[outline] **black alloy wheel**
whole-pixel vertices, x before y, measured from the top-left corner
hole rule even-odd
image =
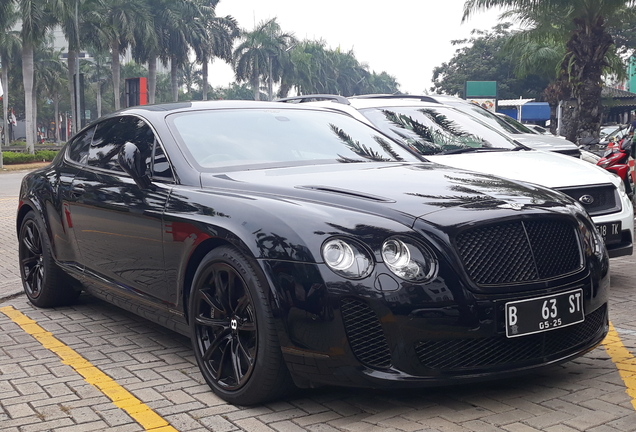
[[[202,360],[219,386],[230,391],[238,389],[245,384],[253,372],[258,344],[256,319],[252,300],[243,280],[233,267],[221,262],[212,263],[206,270],[205,282],[195,293],[195,302],[198,306],[195,317],[198,348],[202,355]]]
[[[57,266],[52,256],[50,242],[42,224],[32,210],[23,219],[19,234],[19,246],[18,251],[20,271],[24,289],[30,302],[39,307],[51,307],[71,304],[80,295],[80,290],[76,288],[77,283]]]
[[[196,358],[205,380],[218,395],[229,402],[244,405],[260,403],[279,397],[289,390],[291,380],[284,364],[272,317],[267,305],[263,279],[252,264],[236,249],[224,246],[210,252],[202,261],[195,275],[189,304],[191,336]]]
[[[42,249],[41,237],[39,229],[34,219],[28,219],[23,223],[19,252],[20,262],[24,288],[27,295],[30,299],[36,299],[41,295],[45,277],[45,270],[43,262],[44,259]]]

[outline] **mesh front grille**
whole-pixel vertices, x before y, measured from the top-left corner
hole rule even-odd
[[[591,216],[597,216],[618,211],[622,208],[617,201],[616,188],[612,185],[605,186],[599,186],[580,188],[559,189],[559,191],[568,195],[582,204]],[[589,199],[581,201],[581,197],[586,196],[586,195],[592,198],[592,202],[590,204]]]
[[[457,236],[456,243],[467,273],[474,282],[480,285],[497,285],[542,280],[570,273],[579,269],[582,265],[577,236],[574,227],[565,221],[542,220],[538,221],[518,221],[497,225],[482,227],[466,231]]]
[[[341,311],[349,343],[356,358],[365,365],[375,368],[387,368],[391,367],[391,355],[388,344],[377,316],[365,302],[356,299],[346,298],[341,300]]]
[[[585,322],[571,326],[538,334],[509,339],[504,335],[481,339],[465,339],[430,341],[421,342],[415,346],[416,352],[421,363],[427,368],[448,371],[486,368],[504,364],[509,365],[540,361],[545,358],[572,350],[589,342],[598,336],[607,321],[606,316],[606,307],[604,306],[585,317]]]

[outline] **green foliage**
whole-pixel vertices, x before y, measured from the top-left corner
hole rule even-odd
[[[232,83],[226,87],[216,87],[211,90],[208,94],[208,100],[253,100],[253,92],[251,88],[248,84],[244,84],[240,85],[236,83]],[[261,93],[261,99],[265,99],[267,96],[263,93]]]
[[[434,68],[432,92],[448,94],[463,97],[465,81],[498,81],[498,96],[501,100],[521,97],[538,99],[550,80],[529,73],[526,78],[520,79],[515,76],[515,69],[518,59],[503,52],[503,47],[512,36],[510,23],[496,25],[491,31],[474,31],[472,37],[467,40],[456,40],[452,43],[460,47],[450,61]]]
[[[7,165],[44,161],[52,161],[56,155],[58,151],[45,150],[40,151],[36,151],[35,154],[8,151],[2,152],[3,158],[3,163]]]

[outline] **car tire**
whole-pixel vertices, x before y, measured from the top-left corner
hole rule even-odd
[[[53,258],[51,250],[51,244],[44,228],[44,224],[40,221],[34,212],[30,211],[26,215],[22,222],[19,233],[19,255],[20,272],[25,293],[31,303],[38,307],[46,308],[71,304],[77,299],[81,292],[72,278],[60,269]]]
[[[232,247],[222,246],[211,251],[202,260],[195,274],[189,301],[189,318],[191,336],[196,359],[205,380],[217,395],[232,404],[245,405],[259,404],[284,397],[295,387],[283,359],[274,321],[267,298],[268,285],[257,268],[257,264]]]

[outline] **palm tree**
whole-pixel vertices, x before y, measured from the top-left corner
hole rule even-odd
[[[9,145],[8,120],[9,84],[9,71],[11,63],[16,60],[21,49],[21,42],[18,32],[12,31],[19,15],[12,2],[8,2],[0,5],[0,65],[2,69],[2,73],[0,82],[3,90],[2,101],[3,99],[3,119],[4,141],[5,145]],[[0,169],[3,165],[2,154],[0,150]]]
[[[60,144],[59,104],[61,99],[61,94],[67,84],[66,80],[68,75],[67,66],[64,62],[60,60],[62,53],[48,49],[38,53],[38,60],[36,63],[36,81],[39,93],[48,97],[54,103],[55,134],[56,142]]]
[[[221,17],[216,16],[215,9],[220,0],[201,0],[204,6],[202,9],[205,25],[199,28],[205,32],[192,34],[192,46],[196,55],[197,60],[202,66],[201,72],[202,78],[202,99],[207,101],[208,85],[208,64],[216,58],[220,58],[228,63],[232,61],[232,48],[234,40],[238,37],[240,33],[238,25],[235,19],[231,16]]]
[[[347,96],[364,93],[363,89],[365,85],[365,81],[369,78],[368,66],[365,64],[360,64],[356,58],[352,50],[343,53],[339,48],[329,53],[333,67],[333,71],[335,75],[331,77],[330,84],[336,86],[331,92]]]
[[[172,94],[173,101],[178,101],[178,69],[189,61],[188,55],[196,35],[204,34],[206,25],[203,12],[204,6],[200,0],[158,0],[160,9],[155,18],[155,26],[159,35],[158,42],[160,58],[165,65],[170,64],[170,71]]]
[[[260,89],[261,77],[268,78],[268,97],[272,98],[273,81],[280,77],[282,69],[281,57],[287,54],[288,50],[295,42],[291,34],[283,33],[275,18],[260,22],[252,32],[242,31],[243,42],[234,50],[234,70],[237,81],[247,81],[251,84],[254,95],[254,100],[260,100]]]
[[[523,24],[529,25],[531,29],[560,28],[568,34],[559,74],[563,76],[573,97],[577,100],[575,117],[578,121],[578,138],[589,137],[598,137],[601,118],[601,94],[603,73],[609,65],[608,54],[612,50],[613,40],[605,25],[610,20],[620,20],[621,14],[634,14],[635,0],[544,0],[540,1],[530,0],[466,0],[464,7],[464,19],[479,10],[495,7],[509,8],[509,14],[516,17]]]
[[[101,18],[99,7],[104,7],[103,0],[49,0],[50,8],[65,35],[68,45],[68,51],[67,55],[68,63],[67,71],[68,75],[67,83],[70,100],[72,116],[74,120],[72,125],[75,132],[81,127],[80,116],[76,114],[77,106],[75,99],[75,76],[78,65],[78,54],[81,50],[80,42],[95,42],[99,44],[107,38],[106,34],[101,30]]]
[[[45,38],[47,32],[55,22],[53,16],[50,12],[47,0],[18,0],[18,5],[22,22],[21,36],[22,42],[22,62],[23,82],[25,94],[25,109],[26,139],[27,151],[33,154],[35,141],[35,109],[34,102],[35,98],[34,91],[34,52],[35,48],[41,45]]]
[[[114,109],[119,110],[121,106],[120,57],[130,47],[134,48],[139,39],[139,35],[151,35],[153,31],[153,23],[148,8],[148,3],[144,0],[108,0],[100,7],[99,14],[102,18],[101,25],[102,30],[106,35],[111,54],[112,68],[112,76],[114,96]]]

